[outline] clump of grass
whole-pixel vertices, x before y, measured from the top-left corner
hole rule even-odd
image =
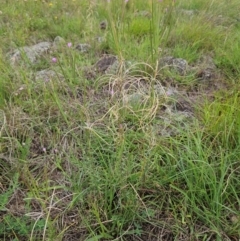
[[[239,97],[237,92],[233,91],[230,96],[226,93],[220,96],[213,102],[211,104],[207,103],[204,108],[204,117],[203,115],[205,125],[208,129],[210,135],[212,135],[213,141],[216,145],[222,145],[229,148],[229,149],[237,147],[239,144],[240,138],[239,140],[240,134],[240,114],[238,106],[239,101]]]
[[[142,36],[151,34],[151,30],[150,19],[147,19],[142,17],[138,17],[138,18],[133,19],[130,25],[128,30],[129,34],[138,37],[142,37]]]
[[[25,238],[29,238],[29,234],[31,233],[34,223],[28,218],[23,218],[15,217],[8,215],[4,217],[4,224],[3,222],[0,226],[1,234],[10,233],[2,238],[9,239],[20,240]],[[38,233],[42,232],[42,230],[44,226],[44,220],[41,220],[37,225],[35,228],[35,237],[39,236],[41,236],[37,234],[38,231]]]
[[[238,83],[238,77],[237,77],[239,73],[239,60],[236,53],[239,51],[239,46],[235,41],[237,36],[234,33],[232,36],[228,35],[227,34],[226,39],[223,46],[218,46],[218,48],[216,50],[217,55],[216,58],[216,63],[219,68],[223,70],[224,74],[225,74],[229,77],[228,78],[232,79],[232,82],[237,83]],[[226,50],[227,48],[227,52]]]

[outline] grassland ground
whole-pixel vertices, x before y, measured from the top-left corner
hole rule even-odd
[[[29,0],[5,0],[0,5],[0,200],[0,240],[5,241],[78,241],[116,240],[151,241],[169,240],[210,241],[216,240],[237,241],[240,237],[240,111],[239,107],[240,65],[239,39],[240,33],[240,6],[237,0],[226,1],[188,0],[179,1],[135,0],[93,0],[51,1]]]

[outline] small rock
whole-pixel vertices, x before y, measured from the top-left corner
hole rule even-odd
[[[88,52],[91,47],[89,44],[83,43],[84,44],[79,43],[81,44],[77,44],[75,48],[77,50],[81,52],[81,53],[85,53]]]
[[[132,107],[136,106],[141,104],[144,99],[144,97],[143,93],[142,93],[139,91],[136,92],[132,94],[126,95],[123,100],[124,103],[131,106]]]
[[[216,77],[217,75],[217,68],[212,57],[208,55],[204,55],[197,63],[197,64],[191,69],[196,71],[196,77],[201,80],[210,80]]]
[[[176,111],[172,110],[171,106],[166,106],[166,110],[159,116],[162,121],[162,123],[155,126],[155,130],[156,129],[158,134],[162,136],[167,137],[175,136],[181,133],[189,125],[194,122],[194,117],[192,113],[191,112],[181,111]]]
[[[197,72],[196,77],[200,80],[210,80],[214,78],[215,76],[215,74],[212,69],[206,68],[207,69],[203,69]]]
[[[26,57],[29,62],[33,64],[37,62],[37,61],[43,54],[48,52],[49,51],[51,47],[51,43],[47,42],[41,42],[37,44],[29,47],[25,46],[15,50],[14,51],[12,54],[8,54],[10,55],[10,61],[12,65],[16,64],[17,63],[25,57]]]
[[[159,69],[161,69],[165,67],[167,67],[171,70],[173,69],[181,75],[185,75],[188,69],[188,63],[185,59],[179,58],[175,58],[171,56],[167,56],[162,58],[159,60]]]
[[[171,87],[165,87],[161,85],[154,85],[154,90],[157,95],[162,96],[172,97],[179,94],[177,90],[175,88]]]
[[[117,57],[113,55],[107,55],[103,56],[100,60],[99,59],[95,65],[95,70],[98,72],[103,74],[110,66],[114,64],[115,61],[117,61]]]
[[[54,47],[60,46],[66,44],[66,41],[64,40],[65,39],[59,36],[55,37],[55,38],[53,43]]]
[[[133,65],[132,61],[124,61],[126,60],[118,61],[118,60],[116,61],[111,65],[109,67],[105,72],[107,74],[111,74],[115,75],[119,73],[125,73],[125,74],[129,72],[129,68]]]
[[[52,79],[54,78],[58,78],[58,74],[54,71],[49,69],[44,69],[46,70],[43,70],[36,72],[35,77],[35,81],[43,81],[47,82]]]
[[[213,69],[216,69],[216,66],[213,59],[210,55],[206,55],[202,56],[202,57],[199,62],[200,64],[205,65],[205,67]]]

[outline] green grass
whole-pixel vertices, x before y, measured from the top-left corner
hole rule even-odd
[[[0,240],[26,241],[113,240],[238,240],[240,235],[240,209],[239,158],[240,154],[239,67],[239,5],[237,0],[223,1],[158,1],[130,0],[126,3],[120,0],[104,1],[57,1],[11,0],[1,3],[0,27],[0,230]],[[212,56],[217,69],[218,76],[208,81],[201,81],[195,76],[196,69],[183,75],[157,67],[160,57],[169,55],[187,60],[190,66],[195,66],[203,56]],[[26,58],[20,64],[10,65],[9,52],[24,46],[30,46],[42,41],[53,41],[57,35],[66,40],[55,49],[43,55],[38,63],[30,65]],[[117,72],[103,73],[94,73],[94,77],[88,78],[85,73],[93,70],[93,66],[105,53],[116,55],[120,64]],[[33,80],[34,73],[44,69],[55,71],[56,75],[46,80]],[[193,100],[191,115],[175,110],[183,105],[188,98]],[[80,53],[73,48],[79,43],[87,43],[91,46],[88,52]],[[179,90],[178,96],[169,94],[166,88],[170,86]],[[105,31],[99,26],[102,21],[108,21]],[[191,16],[183,10],[195,10]],[[174,110],[168,112],[170,104]],[[51,62],[56,57],[56,63]]]

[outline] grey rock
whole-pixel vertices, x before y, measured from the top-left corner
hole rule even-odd
[[[115,74],[122,72],[120,71],[124,71],[126,66],[125,65],[125,61],[122,61],[121,64],[119,60],[116,60],[113,64],[109,66],[105,72],[106,74],[110,74],[117,75]]]
[[[85,53],[89,51],[91,47],[89,44],[84,43],[80,43],[76,45],[75,49],[81,52],[81,53]]]
[[[166,87],[159,83],[158,83],[154,85],[153,88],[155,94],[160,97],[172,97],[180,95],[178,90],[176,88],[169,86],[170,87]],[[145,86],[146,90],[145,92],[147,92],[152,91],[150,87],[149,86]]]
[[[12,54],[8,54],[10,55],[10,63],[13,65],[20,62],[21,60],[28,59],[26,60],[33,64],[37,62],[37,61],[43,54],[48,52],[49,51],[51,47],[51,43],[49,42],[41,42],[37,44],[29,47],[25,46],[15,50],[14,51]]]
[[[217,68],[212,57],[209,55],[205,55],[201,57],[199,61],[197,61],[197,64],[191,69],[196,72],[196,77],[200,80],[209,80],[214,79],[217,75]]]
[[[188,69],[188,63],[185,59],[179,58],[175,58],[171,56],[168,56],[160,58],[159,63],[159,69],[166,68],[170,68],[168,69],[176,71],[178,74],[182,75],[185,75]]]
[[[132,94],[129,94],[124,96],[123,103],[126,105],[128,105],[132,107],[139,105],[143,102],[145,97],[144,93],[143,93],[139,91],[136,92]]]
[[[216,69],[216,66],[213,59],[210,55],[203,55],[199,62],[199,64],[204,65],[205,65],[205,67],[212,69]]]
[[[99,73],[103,73],[102,74],[106,72],[108,68],[112,65],[117,61],[117,57],[113,55],[106,55],[104,56],[99,60],[97,62],[94,66],[95,70]]]
[[[173,67],[182,75],[186,73],[188,66],[188,62],[185,60],[181,58],[174,58],[173,61]]]
[[[42,81],[47,82],[54,78],[58,78],[58,74],[54,71],[50,69],[44,69],[46,70],[42,70],[35,73],[35,81]]]
[[[213,70],[208,68],[204,69],[198,72],[197,74],[197,78],[200,80],[210,80],[214,78],[215,76],[215,74]]]
[[[102,58],[95,64],[95,68],[97,72],[102,73],[116,75],[122,73],[126,73],[128,72],[128,68],[132,65],[132,62],[130,61],[120,60],[115,56],[111,55],[107,55]]]
[[[186,129],[188,129],[188,126],[192,124],[193,123],[195,119],[192,113],[193,112],[185,111],[179,111],[175,110],[170,106],[166,106],[166,110],[159,116],[159,119],[161,119],[161,124],[157,124],[155,127],[156,130],[159,135],[166,137],[174,136],[179,134]]]
[[[63,45],[67,42],[64,40],[65,39],[59,36],[56,36],[54,40],[53,45],[56,47],[62,45]]]

